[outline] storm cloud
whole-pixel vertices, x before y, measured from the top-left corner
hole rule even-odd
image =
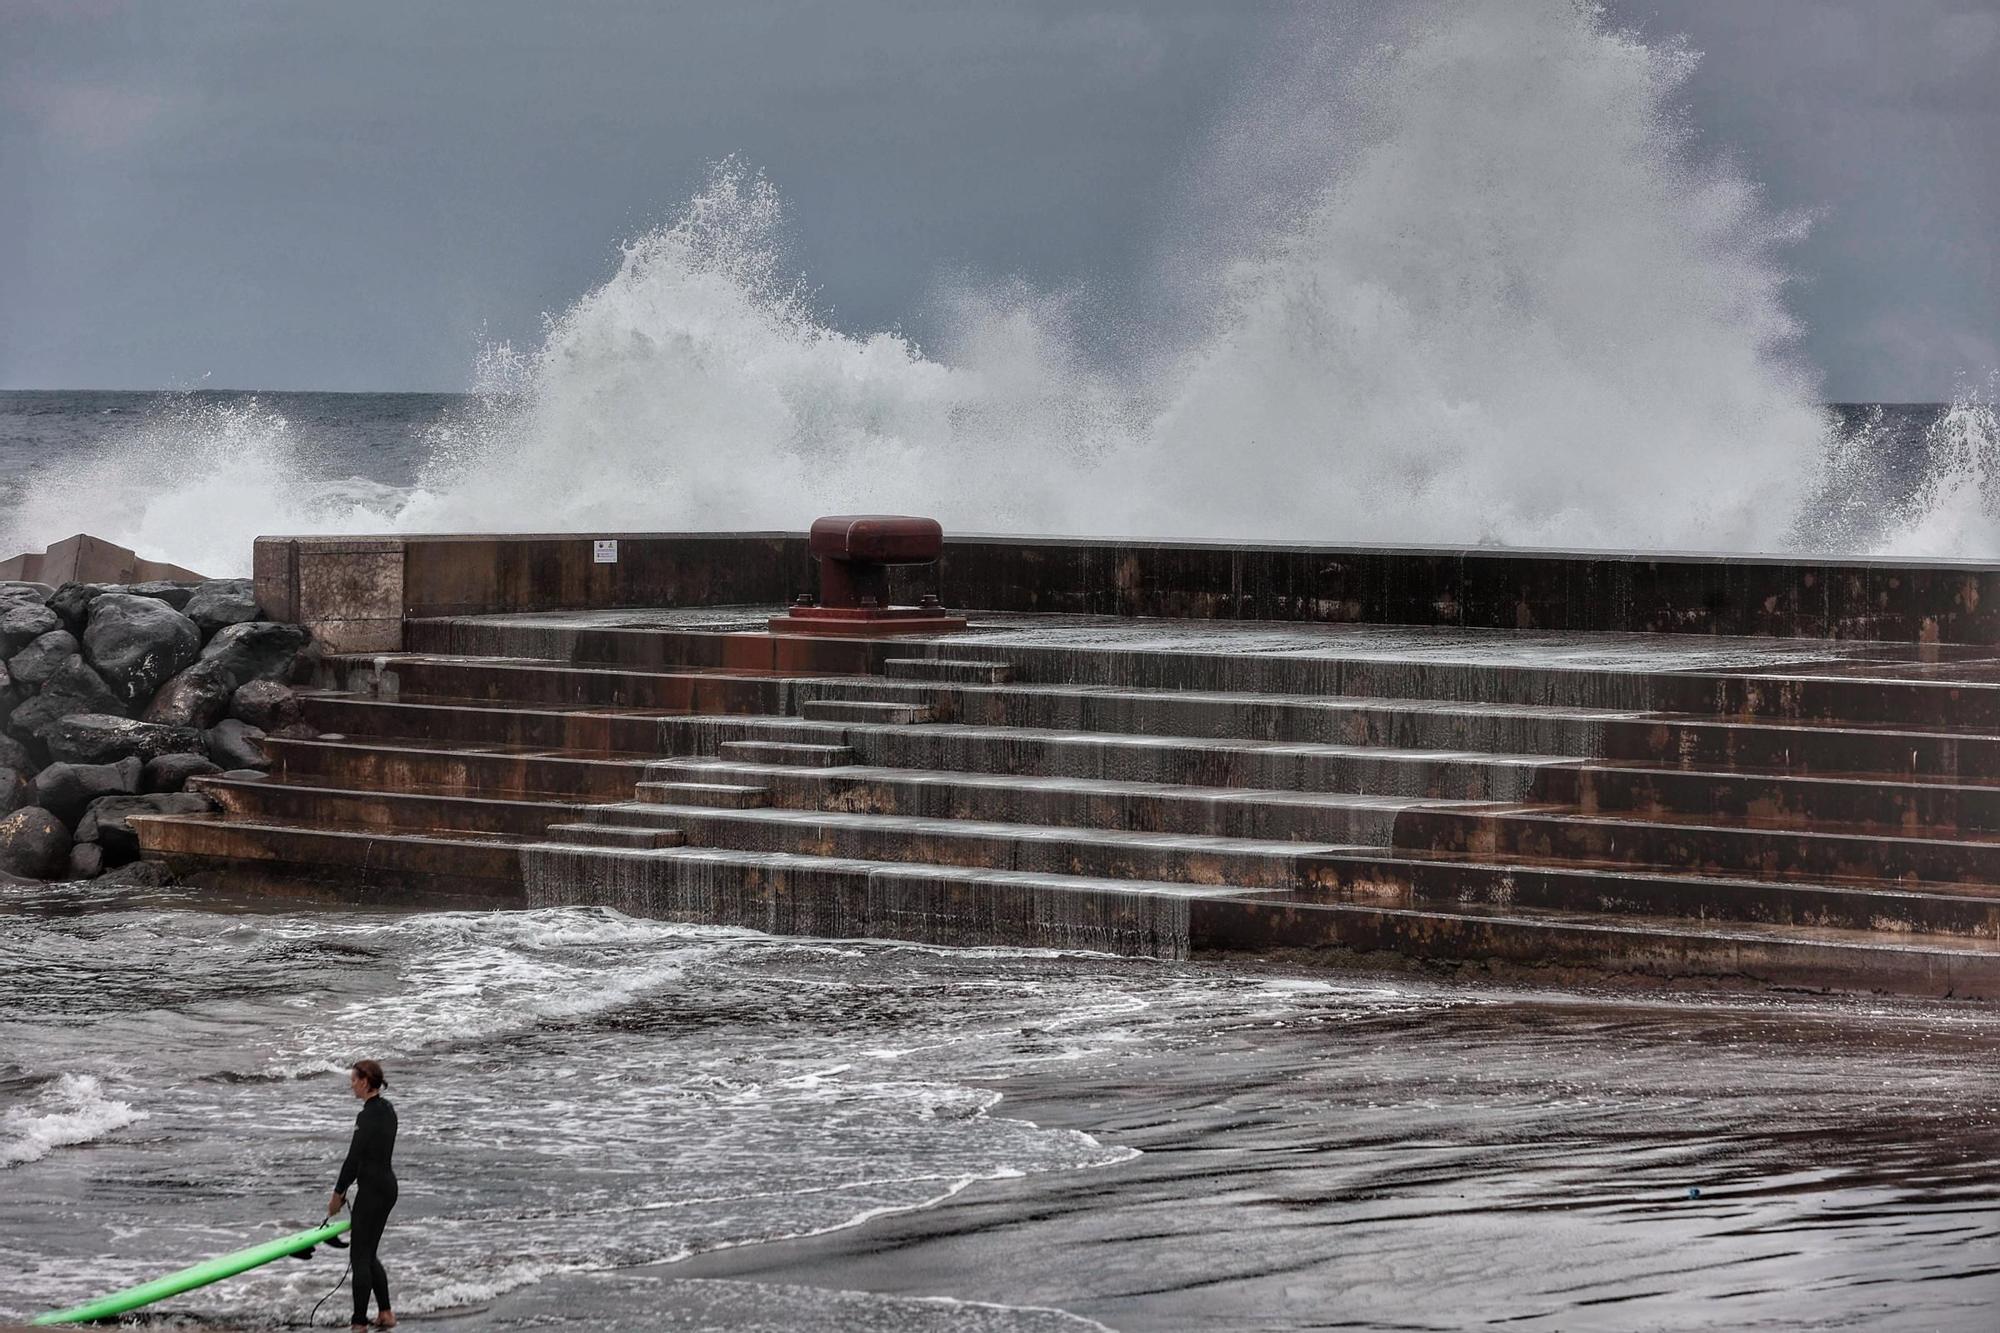
[[[934,5],[855,0],[835,5],[592,3],[117,4],[12,2],[0,25],[0,387],[464,388],[482,340],[534,340],[544,312],[561,309],[616,267],[618,242],[672,214],[715,160],[732,154],[768,174],[789,202],[794,263],[835,326],[929,333],[940,284],[1005,280],[1088,293],[1112,318],[1143,316],[1160,255],[1203,209],[1188,190],[1227,177],[1204,162],[1303,27],[1340,31],[1342,7],[1240,3]],[[1811,220],[1788,256],[1805,347],[1830,399],[1939,399],[2000,363],[2000,280],[1993,238],[2000,197],[2000,7],[1978,0],[1618,1],[1609,20],[1704,53],[1683,94],[1696,154],[1729,157],[1764,186],[1769,207]]]

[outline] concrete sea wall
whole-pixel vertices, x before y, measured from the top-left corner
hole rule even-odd
[[[950,537],[938,566],[898,572],[898,599],[935,591],[948,606],[978,610],[1206,619],[1873,640],[1910,643],[1985,644],[2000,642],[2000,568],[1915,560],[1853,561],[1764,556],[1155,542],[1024,537]],[[804,536],[782,532],[374,537],[268,537],[256,542],[257,598],[277,618],[307,623],[332,651],[396,651],[406,617],[606,608],[786,603],[817,586]]]

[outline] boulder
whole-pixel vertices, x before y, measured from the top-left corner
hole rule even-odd
[[[159,888],[172,885],[175,881],[172,872],[162,863],[150,861],[135,861],[128,864],[105,872],[99,879],[99,884],[149,888]]]
[[[80,644],[67,630],[58,628],[40,636],[18,651],[8,660],[7,668],[14,680],[22,685],[39,689],[69,657],[80,654]]]
[[[0,602],[0,655],[10,657],[46,633],[61,628],[62,623],[59,617],[45,606],[34,602],[10,603]]]
[[[290,687],[272,680],[254,680],[239,687],[231,701],[230,716],[267,732],[297,723],[300,716],[300,702]]]
[[[127,710],[123,701],[85,662],[80,655],[70,658],[52,674],[35,697],[16,707],[6,723],[9,733],[23,742],[38,743],[41,730],[64,717],[80,714],[124,714]]]
[[[323,646],[319,640],[310,638],[296,656],[288,681],[295,685],[317,685],[323,669],[325,654]]]
[[[201,652],[201,634],[192,621],[160,600],[126,593],[104,593],[90,603],[86,630],[82,638],[86,660],[129,706],[143,706],[168,679],[195,661]]]
[[[61,585],[46,601],[46,605],[58,614],[65,627],[74,634],[80,635],[84,631],[89,603],[104,590],[104,585],[72,582]]]
[[[190,778],[220,773],[219,767],[199,754],[185,753],[159,755],[145,764],[139,783],[141,793],[166,793],[182,791]]]
[[[32,775],[40,766],[31,754],[28,748],[10,736],[0,734],[0,766],[12,768],[25,775]]]
[[[117,866],[137,860],[141,851],[136,833],[129,821],[132,815],[209,813],[218,807],[209,797],[193,793],[161,793],[148,795],[108,796],[93,801],[77,830],[76,842],[94,843],[102,848],[106,865]]]
[[[31,806],[16,811],[0,820],[0,871],[28,878],[44,880],[60,879],[66,873],[72,841],[68,828],[54,814],[43,808]]]
[[[44,768],[34,779],[32,789],[34,804],[69,822],[79,821],[91,802],[104,796],[137,794],[144,767],[135,757],[112,764],[86,764],[56,763]]]
[[[185,612],[207,636],[229,626],[258,620],[259,613],[253,581],[248,579],[211,580],[199,585],[185,607]]]
[[[102,873],[105,867],[103,849],[94,843],[78,843],[73,845],[69,854],[66,878],[75,881],[94,879]]]
[[[0,598],[9,601],[32,601],[45,604],[55,590],[49,585],[41,583],[21,580],[0,581]]]
[[[248,768],[255,769],[269,768],[270,761],[261,744],[265,737],[265,732],[236,719],[226,719],[203,734],[208,756],[224,769]]]
[[[321,733],[309,724],[302,721],[298,721],[267,731],[267,737],[288,740],[315,740],[321,738]]]
[[[32,799],[32,786],[25,770],[0,764],[0,814],[9,813],[28,804]]]
[[[122,586],[118,590],[132,595],[148,597],[164,602],[176,610],[184,610],[202,584],[164,580],[154,580]]]
[[[214,662],[233,677],[236,687],[258,679],[282,681],[288,679],[311,636],[302,626],[258,621],[230,626],[218,631],[201,654],[203,660]]]
[[[103,764],[134,756],[144,762],[168,753],[198,753],[202,747],[201,731],[193,727],[178,727],[138,721],[108,714],[81,714],[60,719],[42,729],[40,735],[52,758],[62,763]]]
[[[221,720],[228,712],[234,681],[224,668],[214,661],[197,661],[164,684],[143,714],[144,720],[163,724],[207,728]]]

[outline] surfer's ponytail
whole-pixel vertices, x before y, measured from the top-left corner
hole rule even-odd
[[[351,1072],[358,1074],[367,1082],[371,1090],[378,1090],[386,1086],[386,1077],[381,1065],[377,1061],[370,1059],[364,1059],[354,1063],[350,1068]]]

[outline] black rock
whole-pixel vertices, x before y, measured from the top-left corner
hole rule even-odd
[[[254,582],[248,579],[208,581],[200,584],[185,608],[186,613],[204,633],[210,635],[231,625],[253,621],[259,618]]]
[[[219,776],[224,779],[236,782],[250,782],[267,780],[270,775],[265,771],[254,768],[224,770]]]
[[[136,833],[128,822],[132,815],[208,813],[217,808],[215,802],[203,795],[192,793],[160,793],[148,795],[108,796],[92,802],[77,830],[76,842],[95,843],[101,847],[107,864],[117,866],[137,860],[141,851]]]
[[[255,680],[241,686],[231,699],[230,716],[267,732],[297,723],[300,716],[300,706],[298,698],[289,686],[268,680]]]
[[[25,775],[32,775],[39,766],[28,748],[10,736],[0,734],[0,766],[12,768]]]
[[[132,595],[148,597],[164,602],[176,610],[184,610],[202,584],[195,582],[184,582],[157,580],[122,586],[117,590]]]
[[[10,657],[43,635],[60,628],[62,623],[59,617],[45,606],[38,603],[0,603],[0,654]]]
[[[9,813],[30,803],[33,789],[24,769],[0,765],[0,814]]]
[[[25,743],[39,744],[39,731],[64,717],[84,713],[123,714],[128,711],[123,700],[87,665],[80,655],[69,659],[52,674],[35,697],[24,702],[13,711],[7,722],[8,733]]]
[[[65,627],[72,633],[80,636],[84,632],[90,602],[113,585],[71,582],[61,585],[47,600],[46,605],[58,614]]]
[[[56,629],[40,636],[14,654],[7,663],[8,670],[17,683],[39,689],[69,657],[80,654],[80,646],[76,638],[65,629]]]
[[[173,874],[164,864],[152,861],[137,861],[105,872],[99,879],[99,884],[152,888],[166,887],[176,883]]]
[[[91,802],[104,796],[136,794],[139,790],[144,766],[135,757],[112,764],[51,764],[35,776],[32,789],[34,803],[70,823],[80,820]]]
[[[49,585],[35,582],[18,580],[0,581],[0,599],[11,601],[31,601],[45,604],[55,590]]]
[[[103,849],[94,843],[76,843],[70,849],[66,878],[72,881],[93,879],[102,874],[105,866]]]
[[[143,714],[144,720],[169,725],[180,725],[206,728],[221,720],[227,714],[235,681],[225,668],[215,661],[197,661],[164,684]]]
[[[230,674],[238,687],[253,680],[287,680],[311,635],[301,626],[258,621],[230,626],[218,631],[201,654],[203,661],[213,661]]]
[[[182,791],[190,778],[215,774],[221,771],[217,765],[198,754],[186,753],[163,754],[146,763],[139,784],[139,790],[144,793],[165,793]]]
[[[325,656],[323,645],[316,639],[309,639],[297,656],[287,680],[294,685],[314,685],[319,683]]]
[[[208,756],[224,769],[246,768],[259,769],[269,768],[270,761],[261,744],[265,736],[264,732],[237,719],[226,719],[203,734]]]
[[[202,747],[201,731],[193,727],[178,727],[138,721],[108,714],[80,714],[61,719],[43,728],[40,735],[52,758],[60,762],[103,764],[134,756],[144,762],[168,753],[198,753]]]
[[[143,706],[166,681],[198,658],[201,647],[201,634],[192,621],[160,600],[124,593],[105,593],[90,603],[87,628],[82,638],[86,660],[129,705]]]
[[[33,879],[50,880],[60,879],[66,871],[72,840],[68,829],[56,815],[45,809],[31,806],[16,811],[0,820],[0,871]]]

